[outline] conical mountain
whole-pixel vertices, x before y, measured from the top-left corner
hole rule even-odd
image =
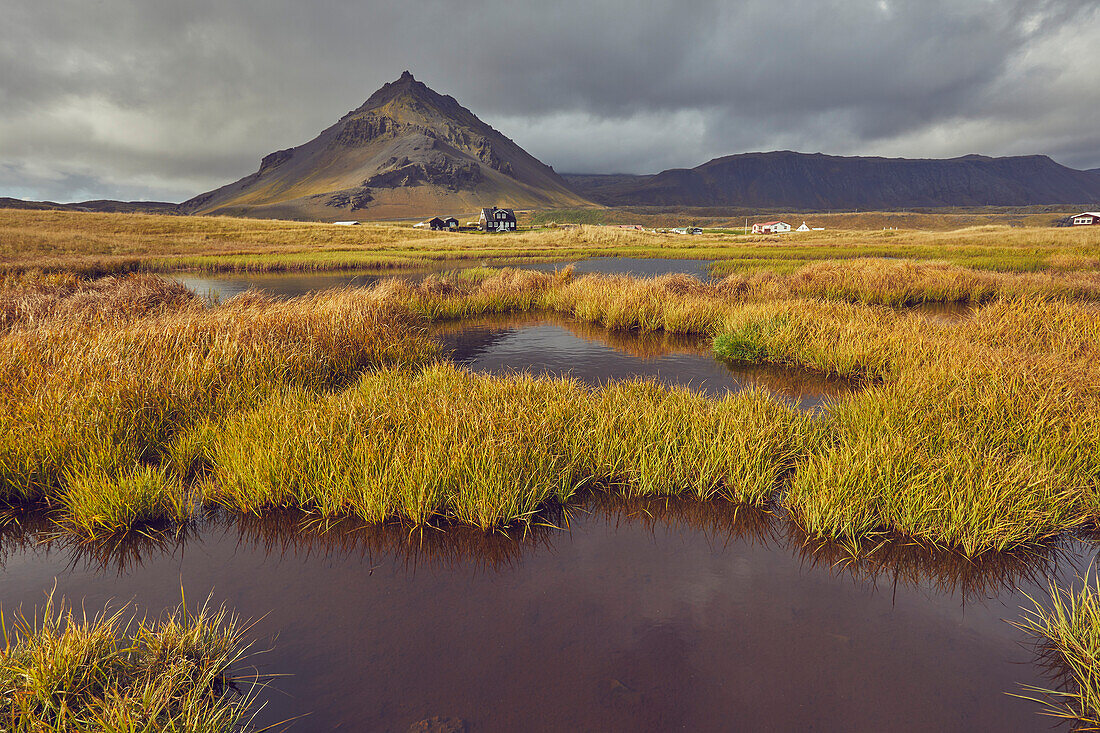
[[[402,218],[439,214],[468,215],[486,206],[517,208],[570,207],[592,205],[549,168],[450,97],[436,93],[405,71],[399,79],[380,88],[364,104],[303,145],[264,156],[258,172],[185,202],[180,208],[190,213],[219,214],[329,221],[354,218]]]

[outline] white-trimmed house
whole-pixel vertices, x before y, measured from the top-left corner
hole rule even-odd
[[[795,230],[798,232],[807,232],[812,230],[810,228],[805,221]]]
[[[754,224],[752,230],[753,234],[769,234],[786,233],[791,231],[790,224],[780,221],[769,222]]]
[[[1073,217],[1072,224],[1074,226],[1091,225],[1100,225],[1100,212],[1084,212]]]

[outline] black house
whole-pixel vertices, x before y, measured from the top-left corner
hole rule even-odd
[[[454,217],[446,217],[442,220],[445,229],[454,230],[458,229],[460,224],[458,219]]]
[[[517,221],[514,211],[510,209],[500,209],[493,207],[488,208],[483,208],[479,220],[479,229],[486,231],[515,231]]]
[[[445,220],[439,217],[435,217],[429,220],[428,224],[431,230],[437,231],[446,229],[447,227],[445,223]]]

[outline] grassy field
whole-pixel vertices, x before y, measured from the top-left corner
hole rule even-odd
[[[965,267],[1001,271],[1095,271],[1100,263],[1100,233],[1094,228],[1021,227],[1000,223],[943,231],[917,228],[883,231],[872,214],[850,215],[825,231],[769,237],[713,233],[696,236],[657,234],[601,226],[549,227],[507,234],[428,232],[404,224],[380,223],[350,227],[325,224],[247,219],[12,210],[0,210],[0,272],[39,270],[75,272],[89,275],[133,271],[261,271],[414,268],[448,263],[451,267],[543,260],[565,260],[596,256],[689,258],[714,262],[713,275],[766,272],[788,274],[815,262],[861,258],[886,258],[940,261]]]

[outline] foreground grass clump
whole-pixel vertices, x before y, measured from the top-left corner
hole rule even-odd
[[[1045,705],[1044,714],[1076,723],[1077,730],[1100,730],[1100,590],[1092,579],[1087,579],[1079,590],[1060,588],[1052,584],[1050,588],[1051,597],[1048,605],[1031,598],[1035,607],[1025,610],[1023,619],[1013,624],[1034,637],[1040,659],[1058,685],[1056,690],[1027,686],[1028,693],[1037,697],[1027,697]]]
[[[1027,380],[1035,375],[1018,375],[1008,378],[969,382],[941,377],[928,384],[901,383],[877,387],[837,404],[830,418],[830,439],[798,468],[783,501],[809,533],[839,540],[892,532],[959,549],[971,555],[1038,542],[1096,520],[1098,511],[1096,478],[1100,465],[1096,450],[1100,429],[1096,414],[1078,416],[1070,411],[1075,400],[1063,394],[1052,399]]]
[[[84,279],[70,273],[25,273],[0,276],[0,333],[20,326],[24,327],[62,318],[86,317],[104,320],[128,320],[185,308],[201,307],[201,299],[181,284],[164,278],[136,275],[106,277],[98,279]]]
[[[378,303],[363,292],[341,291],[282,302],[247,294],[215,309],[192,305],[156,309],[151,315],[120,320],[104,318],[102,312],[67,310],[36,324],[24,324],[0,335],[0,504],[46,503],[86,515],[90,521],[75,523],[86,530],[153,518],[176,519],[188,501],[178,485],[192,461],[193,432],[237,410],[248,409],[287,385],[314,391],[332,390],[350,382],[362,371],[388,363],[419,363],[434,357],[435,349],[413,317]],[[145,474],[140,466],[162,466]],[[175,475],[164,474],[163,467],[174,468]]]
[[[0,653],[0,727],[7,731],[82,733],[96,731],[187,731],[193,733],[227,733],[248,724],[254,715],[261,683],[255,678],[241,678],[234,674],[250,648],[244,637],[250,628],[224,610],[204,606],[192,613],[183,605],[160,620],[137,619],[124,609],[91,617],[81,616],[49,597],[42,612],[31,618],[21,614],[4,627],[4,647]]]
[[[530,520],[544,505],[565,503],[583,488],[604,488],[631,495],[690,495],[701,499],[718,497],[758,504],[768,501],[783,474],[793,466],[806,421],[763,393],[749,391],[715,401],[682,389],[671,389],[644,382],[620,384],[593,391],[567,380],[520,375],[505,377],[474,375],[444,364],[417,373],[388,369],[364,375],[354,387],[334,396],[317,396],[296,389],[274,396],[259,409],[228,422],[212,441],[214,499],[238,511],[258,512],[273,508],[298,508],[328,516],[350,514],[374,523],[395,517],[419,523],[450,519],[487,529]]]

